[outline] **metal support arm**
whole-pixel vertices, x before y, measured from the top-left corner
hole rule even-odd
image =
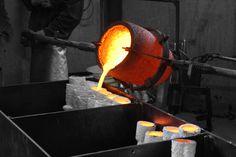
[[[174,67],[172,68],[177,68],[188,69],[190,67],[198,69],[204,74],[213,74],[228,77],[236,79],[236,70],[224,68],[213,66],[205,63],[201,63],[187,60],[170,60],[170,59],[157,56],[155,56],[148,54],[144,54],[144,55],[158,59],[164,60],[168,65]]]

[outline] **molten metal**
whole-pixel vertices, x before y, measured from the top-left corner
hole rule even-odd
[[[128,53],[129,52],[122,48],[125,47],[130,47],[131,45],[131,35],[128,29],[122,25],[119,25],[115,26],[106,32],[101,40],[101,44],[102,43],[98,50],[98,51],[102,52],[100,58],[101,56],[101,60],[100,61],[102,65],[103,72],[100,78],[97,89],[98,88],[99,90],[101,88],[104,81],[105,77],[110,70],[114,68],[123,61],[128,54]]]
[[[156,73],[160,71],[160,76],[156,82],[158,84],[162,83],[167,79],[168,79],[172,71],[171,66],[166,66],[166,68],[162,68],[162,61],[145,55],[143,54],[150,54],[155,56],[166,57],[172,59],[173,57],[170,51],[164,47],[161,43],[159,37],[155,33],[148,30],[144,28],[129,22],[120,22],[113,25],[107,29],[100,40],[98,50],[98,60],[99,64],[103,70],[103,73],[99,82],[98,88],[101,88],[103,80],[107,74],[118,80],[128,83],[138,85],[144,85],[146,80],[153,78]]]

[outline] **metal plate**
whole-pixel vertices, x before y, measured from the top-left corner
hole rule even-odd
[[[93,109],[54,113],[37,115],[22,117],[14,118],[13,121],[21,128],[41,146],[50,154],[53,156],[68,156],[82,154],[104,150],[122,147],[136,144],[135,138],[135,133],[136,123],[139,118],[139,115],[141,115],[141,109],[138,105],[132,104],[133,105],[105,107]]]
[[[2,112],[0,110],[0,156],[3,157],[32,157],[36,156],[39,157],[44,157],[49,156],[43,149],[17,126]]]

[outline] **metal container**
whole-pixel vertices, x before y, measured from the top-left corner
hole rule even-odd
[[[19,85],[0,87],[0,110],[1,110],[8,116],[12,117],[28,115],[44,113],[63,111],[63,107],[66,103],[65,104],[65,99],[66,83],[68,83],[68,79],[64,81],[46,82],[39,83],[35,83]],[[119,95],[128,97],[129,99],[133,99],[133,97],[121,91],[114,87],[104,84],[103,86],[108,90]],[[86,80],[94,81],[98,81],[95,79],[90,79],[92,78]]]
[[[13,122],[18,126],[49,154],[52,156],[68,156],[79,155],[109,150],[131,146],[137,147],[135,138],[136,124],[138,120],[146,120],[156,122],[161,130],[163,126],[162,124],[178,126],[184,123],[184,122],[161,111],[147,104],[139,105],[141,104],[131,104],[129,105],[124,105],[91,109],[66,112],[49,113],[45,114],[18,117],[12,118]],[[159,151],[165,156],[170,156],[170,141],[167,141],[160,145],[161,149]],[[203,143],[203,135],[201,135],[194,137]],[[202,156],[202,148],[199,148],[198,156]],[[161,124],[158,125],[159,120]]]
[[[172,72],[172,68],[161,62],[163,61],[154,58],[146,55],[156,56],[160,56],[166,58],[173,59],[172,52],[168,48],[167,44],[165,43],[167,39],[161,32],[154,30],[149,30],[133,23],[129,22],[121,21],[123,22],[117,22],[111,25],[104,33],[101,38],[99,42],[98,53],[97,57],[99,65],[100,65],[102,69],[104,65],[110,60],[114,62],[120,57],[116,55],[124,53],[123,51],[129,52],[128,54],[121,63],[120,63],[107,74],[117,79],[127,83],[139,85],[144,85],[145,81],[155,76],[158,71],[158,80],[155,80],[156,84],[160,84],[164,82],[170,76]],[[112,54],[116,54],[115,58],[111,58]]]
[[[0,110],[0,156],[18,156],[22,157],[53,156],[103,157],[109,156],[116,157],[127,156],[144,157],[148,156],[152,157],[157,156],[169,157],[171,152],[171,141],[158,142],[149,144],[137,145],[135,139],[136,124],[138,120],[145,120],[155,122],[160,130],[167,125],[178,126],[186,122],[148,104],[142,103],[81,110],[69,111],[59,111],[64,103],[65,85],[68,81],[45,83],[40,84],[22,85],[11,87],[5,87],[0,89],[1,96],[0,98],[2,113]],[[198,142],[196,156],[199,157],[206,157],[210,156],[223,157],[232,157],[236,156],[236,149],[235,145],[204,130],[202,134],[190,138]],[[11,93],[12,97],[9,97]]]
[[[0,148],[2,150],[9,150],[4,152],[0,151],[0,156],[14,156],[13,152],[17,152],[18,156],[87,156],[97,157],[98,156],[106,157],[111,156],[115,157],[126,156],[144,157],[148,156],[153,157],[157,155],[165,157],[169,157],[171,152],[171,141],[158,142],[149,144],[136,145],[135,134],[136,122],[139,120],[146,120],[155,122],[160,129],[165,125],[170,125],[179,126],[185,122],[162,111],[148,104],[132,104],[128,105],[124,105],[91,109],[65,112],[59,112],[17,117],[10,119],[5,116],[1,112],[0,121],[0,127],[5,129],[0,130],[1,137]],[[236,150],[234,145],[218,137],[207,132],[203,131],[203,133],[189,138],[196,140],[198,144],[197,147],[196,157],[201,157],[214,156],[221,157],[236,156]]]

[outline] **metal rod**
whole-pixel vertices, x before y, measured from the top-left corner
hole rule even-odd
[[[224,68],[214,66],[204,63],[195,62],[187,60],[172,60],[167,58],[159,57],[161,56],[156,56],[148,54],[142,54],[144,55],[158,59],[160,59],[166,61],[168,65],[173,66],[171,67],[182,68],[187,68],[191,65],[195,68],[196,68],[205,74],[213,74],[228,77],[236,79],[236,70]]]
[[[236,62],[236,58],[228,57],[219,55],[215,57],[217,58],[228,61]]]
[[[215,74],[228,77],[233,78],[235,78],[236,80],[236,70],[235,70],[224,68],[212,66],[212,71],[213,69],[212,74]]]
[[[175,4],[176,11],[176,15],[175,19],[176,17],[175,21],[176,19],[175,29],[176,43],[176,53],[180,60],[180,51],[179,53],[180,45],[180,3],[181,2],[177,1],[173,4]]]
[[[23,36],[31,40],[35,40],[41,42],[50,44],[55,45],[62,46],[66,46],[78,48],[78,49],[86,51],[95,52],[97,51],[97,47],[94,43],[88,42],[84,42],[70,41],[57,38],[53,37],[43,36],[45,35],[40,35],[34,32],[30,31],[24,31],[23,33],[22,31],[22,36]]]
[[[191,65],[195,68],[202,72],[204,74],[210,74],[222,76],[233,78],[235,78],[236,80],[236,70],[214,66],[204,63],[195,62],[182,60],[173,60],[171,64],[176,67],[181,67],[186,69]]]

